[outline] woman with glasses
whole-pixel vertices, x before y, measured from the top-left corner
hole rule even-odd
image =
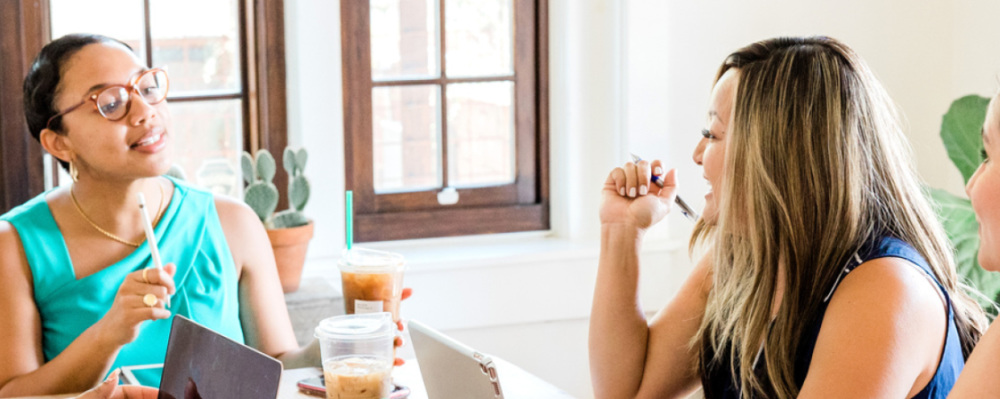
[[[69,171],[74,184],[44,193],[0,217],[0,355],[0,397],[82,392],[100,383],[109,372],[122,366],[163,363],[172,314],[180,314],[283,361],[286,368],[320,365],[316,346],[299,348],[294,337],[266,234],[253,212],[238,200],[217,196],[164,176],[171,164],[170,114],[165,100],[169,86],[166,71],[146,68],[125,43],[97,35],[69,35],[47,44],[37,57],[24,81],[24,106],[30,134]],[[143,194],[165,268],[154,269],[136,196]]]
[[[746,46],[727,57],[717,74],[703,136],[692,156],[712,188],[691,242],[704,244],[706,250],[673,299],[648,322],[638,300],[639,264],[643,234],[667,214],[677,186],[673,171],[667,172],[659,161],[631,163],[611,171],[601,193],[602,246],[590,327],[590,365],[596,397],[682,398],[700,386],[708,398],[945,398],[986,322],[982,311],[960,288],[946,236],[921,188],[890,98],[859,56],[843,43],[824,37],[770,39]],[[663,182],[662,188],[649,183],[654,176]]]

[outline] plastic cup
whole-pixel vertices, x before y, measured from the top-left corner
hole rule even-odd
[[[336,316],[322,320],[315,330],[315,337],[319,340],[327,395],[327,399],[379,399],[389,397],[393,387],[391,374],[393,363],[393,341],[395,336],[396,326],[389,312],[367,314]]]
[[[346,314],[360,314],[382,312],[390,312],[394,321],[400,321],[399,310],[402,291],[403,272],[405,267],[404,258],[399,254],[355,247],[344,251],[338,264],[341,274],[342,287]]]

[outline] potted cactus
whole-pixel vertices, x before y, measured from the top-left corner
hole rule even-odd
[[[274,213],[278,202],[279,193],[272,181],[276,172],[276,163],[272,155],[265,149],[259,149],[253,157],[247,152],[243,153],[241,163],[243,177],[247,184],[245,191],[244,200],[255,212],[265,227],[273,249],[279,275],[284,293],[294,292],[298,289],[308,244],[313,235],[313,222],[304,216],[302,210],[308,201],[310,193],[309,182],[303,174],[308,155],[305,149],[294,150],[286,148],[283,155],[283,165],[289,176],[288,191],[289,209]]]

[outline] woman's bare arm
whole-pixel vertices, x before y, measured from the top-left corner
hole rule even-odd
[[[706,258],[702,259],[686,280],[677,294],[648,324],[638,299],[638,266],[639,241],[625,233],[606,227],[602,233],[602,249],[590,325],[590,365],[596,398],[630,398],[639,397],[658,398],[685,397],[699,386],[695,366],[697,351],[690,343],[702,320],[710,281],[710,261]]]
[[[225,235],[237,268],[239,279],[240,318],[247,345],[251,346],[282,361],[286,369],[320,365],[319,349],[316,343],[300,348],[296,341],[280,284],[270,243],[262,224],[250,208],[241,202],[225,197],[216,197],[216,205]]]

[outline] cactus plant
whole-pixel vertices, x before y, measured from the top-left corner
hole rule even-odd
[[[303,173],[308,156],[306,149],[293,150],[288,148],[284,151],[283,160],[283,165],[289,176],[288,196],[290,209],[274,213],[278,200],[278,190],[272,182],[276,172],[276,163],[272,155],[265,149],[259,149],[253,158],[247,151],[243,153],[241,162],[243,177],[247,184],[244,200],[254,211],[268,229],[277,229],[301,226],[310,223],[302,212],[308,200],[310,193],[310,185]]]

